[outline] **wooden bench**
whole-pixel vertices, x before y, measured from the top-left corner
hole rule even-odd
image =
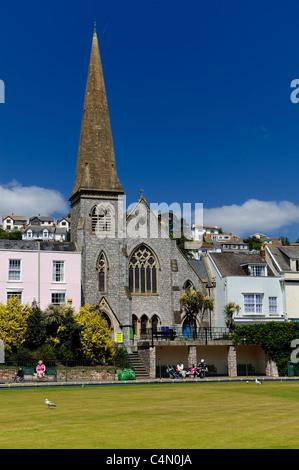
[[[170,330],[160,331],[153,331],[152,333],[152,337],[156,339],[160,339],[159,338],[173,341],[174,340],[176,336],[176,332],[172,329],[168,329]]]
[[[207,373],[206,371],[206,375],[211,375],[216,376],[217,374],[217,368],[213,365],[215,364],[210,364],[212,365],[207,365],[208,371]]]
[[[54,381],[57,381],[57,367],[55,366],[46,366],[46,372],[44,378],[41,379],[37,377],[36,371],[36,367],[32,366],[24,366],[22,367],[24,376],[23,380],[42,380],[47,381],[48,377],[52,377]]]

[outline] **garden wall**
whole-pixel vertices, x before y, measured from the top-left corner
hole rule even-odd
[[[86,367],[82,368],[57,368],[57,381],[76,380],[84,381],[105,380],[117,380],[119,370],[112,368],[103,368],[99,369],[92,367]],[[16,368],[0,368],[0,381],[11,381],[15,378]],[[54,379],[50,376],[49,379],[51,381]]]

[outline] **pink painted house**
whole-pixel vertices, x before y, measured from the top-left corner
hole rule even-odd
[[[77,250],[75,244],[70,242],[47,242],[0,240],[0,302],[5,303],[12,296],[17,296],[22,303],[31,305],[34,299],[39,302],[42,310],[46,308],[49,304],[61,305],[68,303],[78,311],[81,305],[81,254]]]

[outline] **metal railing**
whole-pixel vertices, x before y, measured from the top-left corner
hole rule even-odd
[[[207,344],[208,341],[213,340],[227,340],[231,339],[231,335],[226,328],[219,328],[207,327],[193,328],[175,327],[171,328],[167,327],[162,327],[154,329],[152,328],[142,329],[140,333],[140,340],[151,340],[153,345],[154,340],[183,341],[203,341]]]
[[[125,353],[126,359],[129,364],[130,368],[134,371],[135,371],[135,368],[130,356],[126,347],[124,343],[120,343],[119,342],[118,347],[123,349]]]

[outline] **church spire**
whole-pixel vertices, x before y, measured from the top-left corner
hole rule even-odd
[[[105,193],[124,194],[117,176],[115,164],[115,160],[109,114],[99,49],[96,28],[96,24],[94,24],[94,28],[91,51],[85,95],[80,137],[77,161],[75,184],[70,200],[74,200],[76,195],[84,194]]]

